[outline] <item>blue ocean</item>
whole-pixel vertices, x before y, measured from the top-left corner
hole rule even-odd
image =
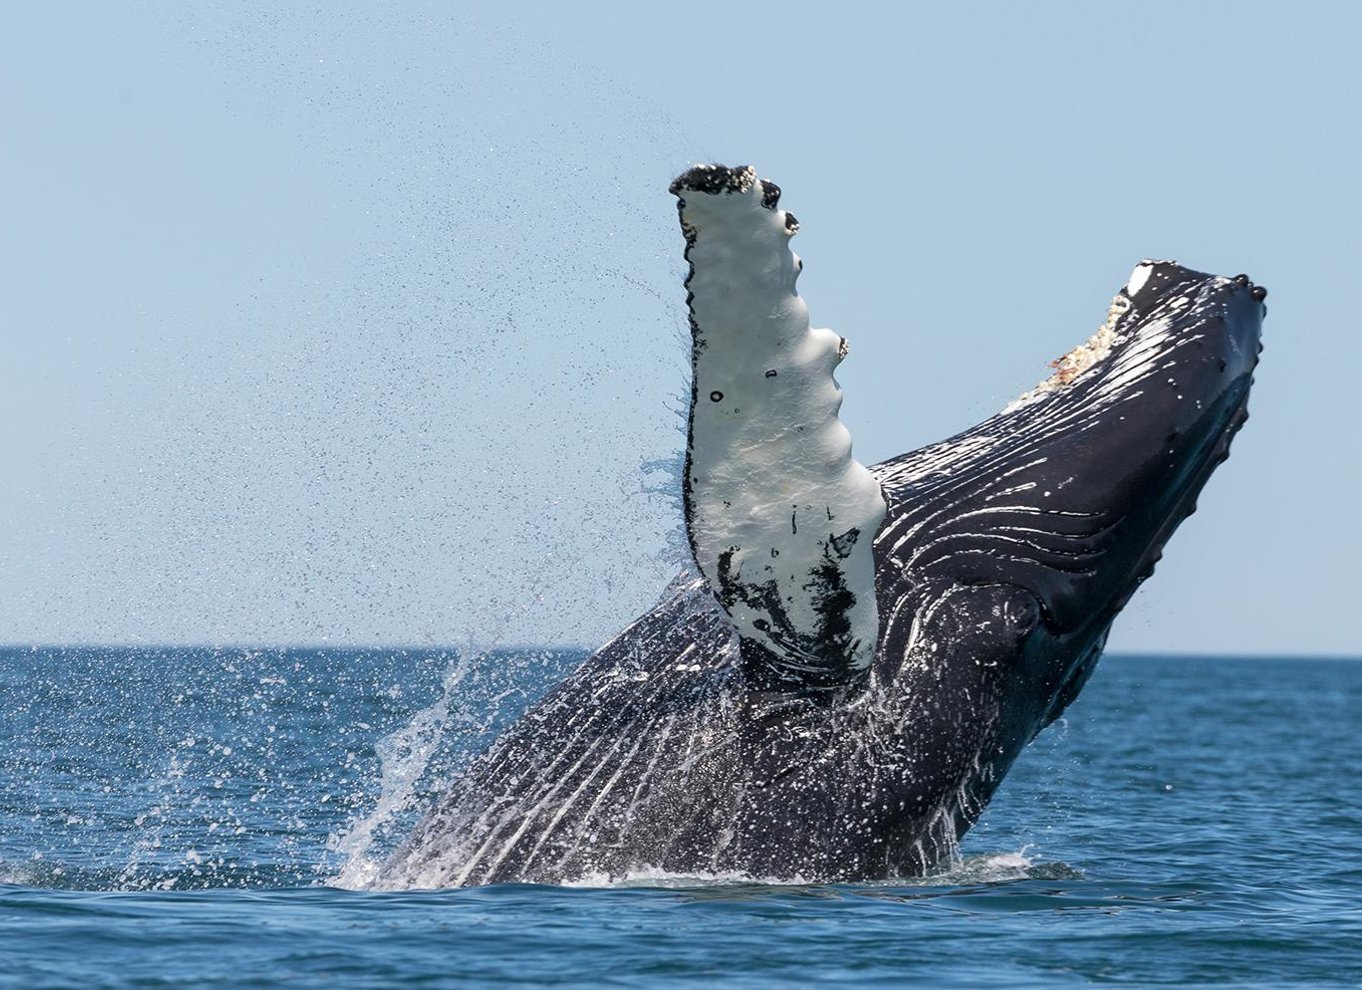
[[[508,885],[465,890],[374,893],[357,889],[464,759],[585,655],[546,648],[463,654],[442,650],[13,648],[0,651],[0,985],[19,987],[396,986],[810,986],[1052,987],[1096,984],[1307,987],[1362,985],[1362,788],[1362,663],[1339,660],[1108,656],[1076,704],[1022,756],[953,865],[926,880],[827,886],[764,885],[737,878],[640,877],[612,887]]]

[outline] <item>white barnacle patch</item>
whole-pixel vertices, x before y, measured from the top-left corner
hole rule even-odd
[[[683,175],[672,188],[681,200],[681,221],[687,237],[694,380],[686,484],[687,525],[697,565],[743,637],[767,647],[783,675],[809,679],[867,669],[879,639],[872,542],[887,510],[878,481],[852,457],[850,434],[838,419],[842,396],[832,373],[849,349],[846,340],[830,330],[810,328],[807,308],[795,289],[800,265],[788,246],[796,225],[752,171],[702,166]]]
[[[1053,374],[1010,404],[1005,411],[1010,411],[1038,397],[1068,385],[1111,353],[1117,341],[1116,328],[1122,316],[1131,308],[1131,298],[1145,286],[1155,263],[1143,262],[1134,269],[1124,289],[1113,298],[1103,324],[1085,341],[1050,363]]]

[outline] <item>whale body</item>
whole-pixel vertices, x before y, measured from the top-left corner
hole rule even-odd
[[[841,395],[827,382],[846,345],[827,331],[811,331],[793,283],[801,266],[785,244],[798,226],[779,206],[779,190],[749,170],[698,165],[673,182],[688,243],[690,306],[697,355],[686,480],[687,524],[698,572],[677,578],[661,600],[525,713],[467,766],[380,872],[376,887],[413,887],[622,878],[645,870],[820,882],[922,875],[952,855],[1021,750],[1075,698],[1099,659],[1112,621],[1153,567],[1242,424],[1260,346],[1265,290],[1245,277],[1213,276],[1160,260],[1140,263],[1091,338],[1057,362],[1052,377],[974,429],[866,469],[855,463],[835,414]],[[778,396],[761,388],[797,379],[803,390]],[[812,451],[798,437],[817,435]]]

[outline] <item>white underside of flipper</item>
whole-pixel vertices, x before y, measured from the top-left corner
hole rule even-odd
[[[698,166],[674,182],[687,244],[694,379],[686,479],[687,529],[697,565],[743,637],[770,650],[769,662],[781,679],[821,684],[844,682],[869,668],[879,638],[872,542],[887,510],[880,486],[868,470],[853,459],[850,434],[837,418],[843,396],[832,374],[847,352],[846,340],[830,330],[810,328],[806,305],[795,289],[801,264],[788,245],[798,223],[775,205],[780,191],[747,169]]]

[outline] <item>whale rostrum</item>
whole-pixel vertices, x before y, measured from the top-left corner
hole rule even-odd
[[[1161,260],[1138,264],[1095,333],[1054,363],[1052,376],[974,429],[866,469],[853,461],[832,371],[846,352],[841,337],[811,328],[794,284],[801,265],[787,247],[797,223],[778,208],[779,189],[749,168],[693,167],[673,183],[687,246],[694,380],[685,478],[686,523],[698,573],[679,576],[660,601],[529,709],[465,767],[376,877],[375,887],[413,887],[613,879],[654,871],[690,876],[735,874],[766,880],[851,881],[924,874],[949,859],[1022,749],[1074,699],[1098,662],[1113,620],[1155,564],[1245,420],[1267,293],[1246,276],[1216,277]]]

